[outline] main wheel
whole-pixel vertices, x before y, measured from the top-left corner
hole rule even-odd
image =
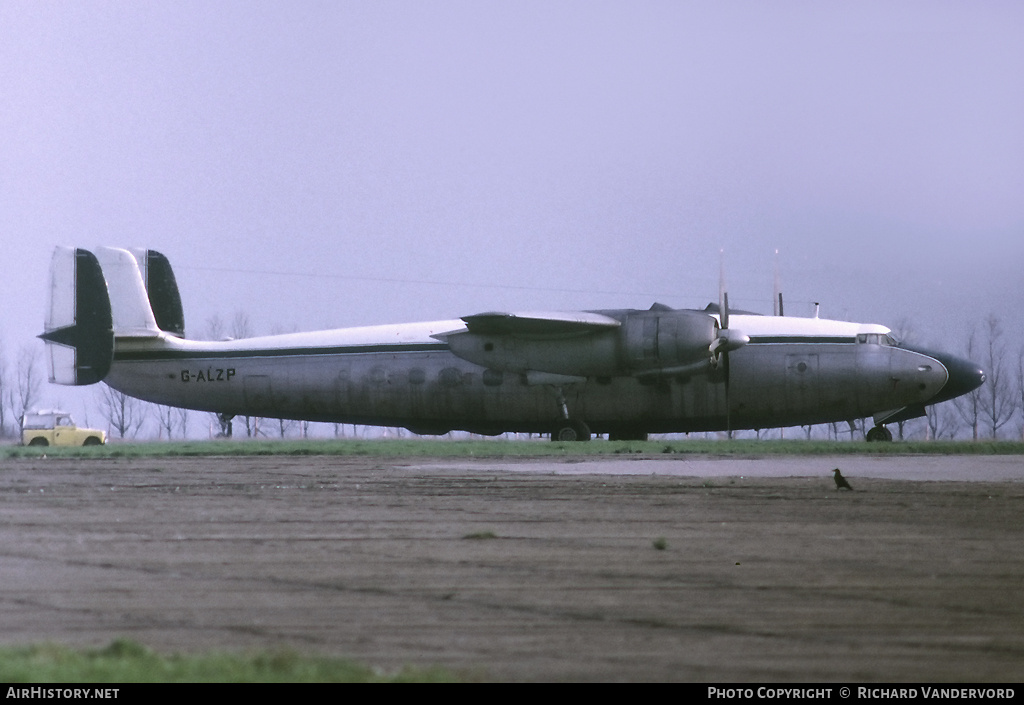
[[[45,438],[41,437],[34,437],[29,443],[30,446],[48,446],[49,444]]]
[[[566,420],[561,422],[556,426],[551,435],[551,440],[562,442],[589,441],[591,438],[591,433],[589,428],[584,422],[577,420]]]
[[[88,436],[84,441],[83,446],[96,446],[101,445],[101,439],[95,436]]]
[[[866,440],[869,442],[891,442],[893,438],[891,431],[882,425],[877,425],[869,430],[866,435]]]

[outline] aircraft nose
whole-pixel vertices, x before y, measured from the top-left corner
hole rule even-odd
[[[968,360],[945,354],[936,354],[932,356],[939,361],[948,371],[948,380],[936,396],[928,402],[930,404],[948,400],[970,392],[979,387],[985,382],[986,376],[984,370],[978,365]]]

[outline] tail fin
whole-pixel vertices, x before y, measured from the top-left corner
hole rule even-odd
[[[180,294],[172,268],[167,258],[159,252],[152,250],[132,249],[132,253],[135,257],[142,274],[150,305],[159,329],[181,338],[185,337],[184,317]]]
[[[50,298],[42,339],[47,343],[51,382],[67,385],[89,385],[101,381],[109,372],[113,356],[114,337],[111,305],[102,269],[96,256],[85,250],[66,247],[57,247],[51,263]]]
[[[96,255],[101,265],[110,301],[114,334],[116,338],[149,338],[158,337],[160,332],[147,294],[141,271],[134,256],[128,250],[106,247],[101,247],[96,249]]]

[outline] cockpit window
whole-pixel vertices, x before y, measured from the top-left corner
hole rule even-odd
[[[890,335],[873,333],[869,334],[862,334],[857,335],[857,342],[860,344],[869,344],[889,346],[897,346],[898,344],[895,338]]]

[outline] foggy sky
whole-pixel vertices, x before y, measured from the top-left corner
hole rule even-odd
[[[169,256],[181,285],[188,333],[201,336],[210,316],[247,312],[256,333],[449,318],[490,310],[647,308],[654,302],[698,308],[717,298],[721,250],[732,305],[770,313],[775,249],[789,314],[809,316],[819,300],[822,316],[913,328],[920,342],[959,353],[972,326],[994,311],[1019,346],[1024,292],[1024,6],[1017,2],[412,2],[230,2],[49,2],[0,0],[0,231],[3,243],[0,338],[9,361],[41,331],[50,256],[54,245],[150,247]],[[44,404],[79,410],[79,392],[47,385]]]

